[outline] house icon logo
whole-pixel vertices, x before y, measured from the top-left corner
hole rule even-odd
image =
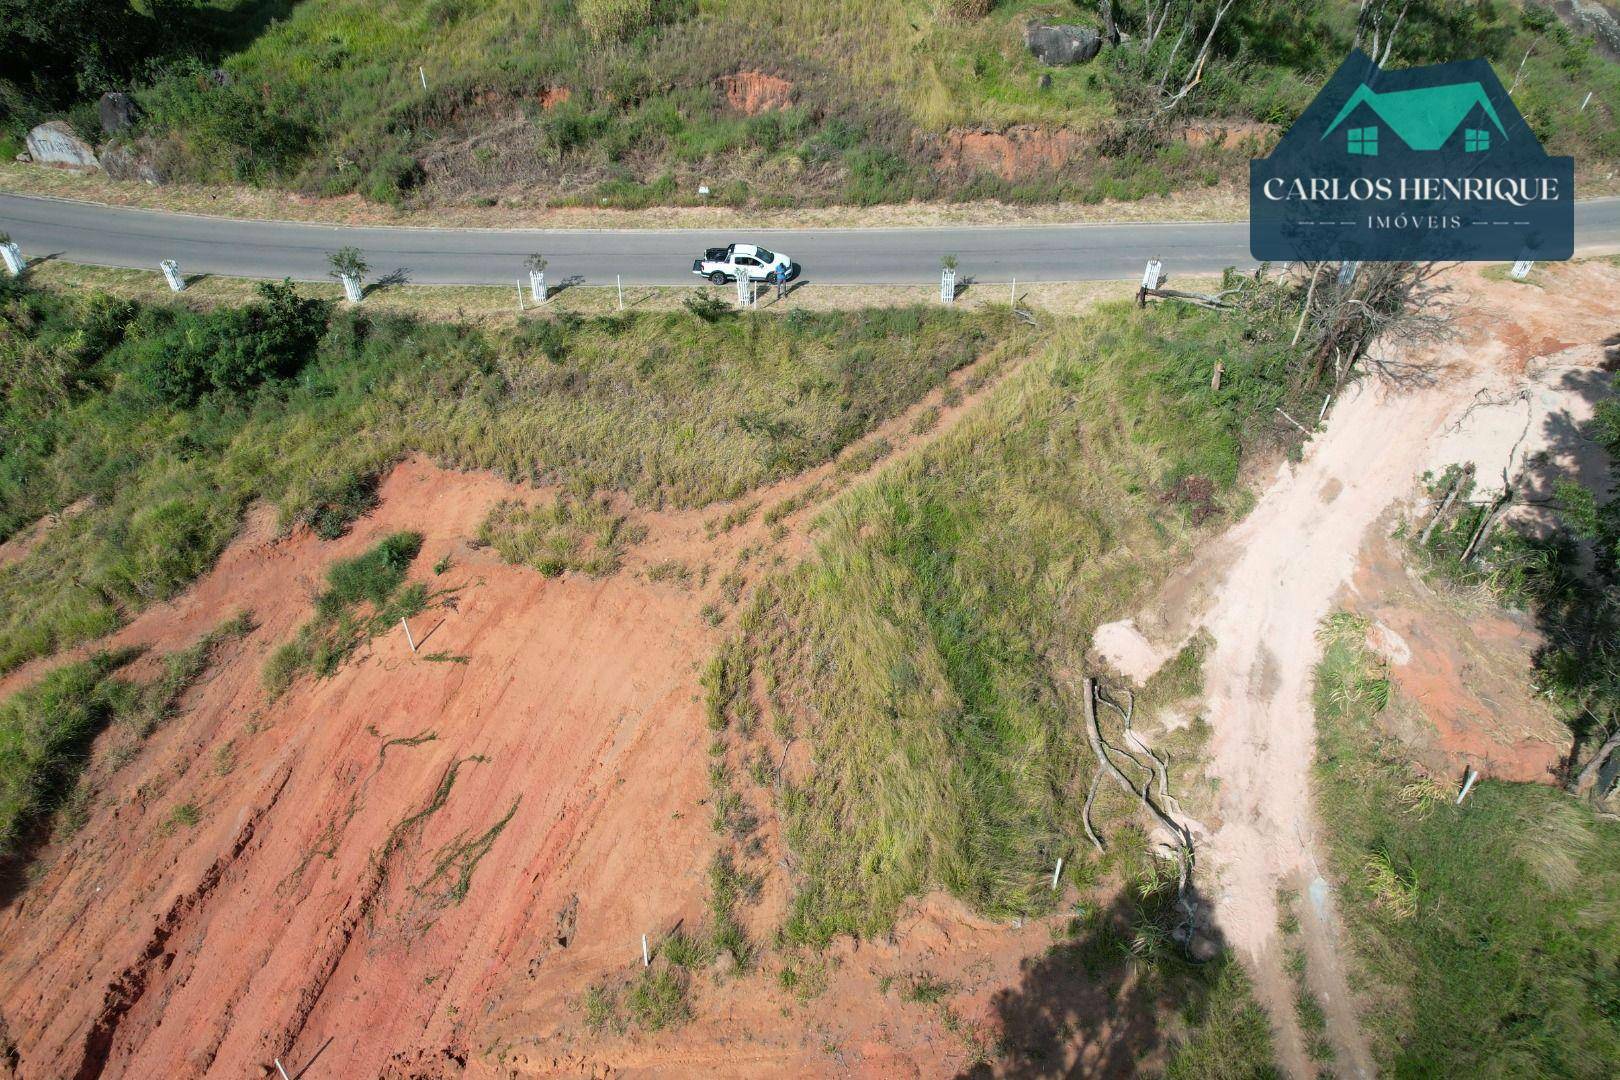
[[[1548,156],[1485,59],[1385,72],[1359,50],[1349,57],[1268,157],[1251,162],[1251,254],[1261,260],[1548,260],[1569,258],[1573,251],[1573,158]]]
[[[1411,151],[1441,152],[1461,134],[1465,154],[1490,150],[1492,130],[1505,142],[1508,134],[1481,83],[1472,82],[1379,93],[1363,82],[1340,110],[1321,138],[1326,140],[1342,130],[1347,154],[1378,157],[1380,131],[1385,131]],[[1364,105],[1374,121],[1361,126],[1345,123]],[[1476,112],[1486,127],[1464,126]]]

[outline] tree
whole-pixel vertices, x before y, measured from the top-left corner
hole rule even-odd
[[[369,272],[370,266],[364,259],[358,248],[346,246],[329,254],[330,276],[340,279],[349,278],[360,280]]]
[[[1620,748],[1620,500],[1601,501],[1594,492],[1567,478],[1555,485],[1554,501],[1559,520],[1574,536],[1591,544],[1592,566],[1566,588],[1549,592],[1537,615],[1550,640],[1537,661],[1538,674],[1545,689],[1564,707],[1577,741],[1567,786],[1578,795],[1592,794],[1602,768]],[[1612,399],[1598,403],[1588,430],[1583,432],[1603,450],[1610,464],[1605,491],[1613,491],[1620,480],[1620,404]]]
[[[17,88],[25,102],[41,109],[58,108],[104,91],[127,86],[150,60],[184,47],[193,5],[189,0],[146,0],[139,8],[128,0],[0,0],[0,54],[9,60],[4,80]],[[0,122],[4,122],[8,95],[0,92]]]

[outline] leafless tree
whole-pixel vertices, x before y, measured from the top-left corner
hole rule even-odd
[[[1354,46],[1363,50],[1381,67],[1388,62],[1407,13],[1411,5],[1411,0],[1399,0],[1399,7],[1395,8],[1397,0],[1360,0]]]
[[[1169,111],[1181,102],[1201,81],[1219,26],[1237,0],[1219,0],[1202,45],[1188,70],[1180,88],[1159,106],[1161,111]],[[1189,0],[1187,16],[1183,26],[1183,36],[1197,17],[1197,6]],[[1176,48],[1166,66],[1165,77],[1160,81],[1161,93],[1168,82],[1168,75],[1180,45],[1179,39]]]
[[[1399,383],[1419,385],[1433,381],[1433,366],[1412,357],[1409,349],[1374,348],[1376,343],[1428,344],[1451,336],[1458,308],[1441,276],[1443,263],[1406,261],[1363,263],[1344,286],[1339,284],[1341,264],[1302,263],[1295,268],[1310,278],[1299,323],[1309,344],[1309,360],[1300,373],[1301,386],[1323,386],[1331,378],[1331,392],[1336,394],[1361,362],[1383,377]]]

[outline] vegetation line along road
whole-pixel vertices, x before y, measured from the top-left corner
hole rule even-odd
[[[401,273],[407,281],[430,284],[508,284],[523,275],[523,259],[540,245],[550,261],[547,279],[560,283],[577,276],[585,284],[692,285],[691,262],[708,244],[703,233],[627,230],[478,231],[375,227],[344,228],[291,222],[237,221],[0,194],[0,223],[30,258],[52,256],[83,263],[153,269],[163,258],[175,258],[184,274],[206,273],[254,278],[326,280],[329,252],[346,245],[360,248],[378,274]],[[803,281],[822,284],[921,284],[937,280],[941,254],[957,254],[962,282],[1113,280],[1138,276],[1147,259],[1163,258],[1170,274],[1207,273],[1249,264],[1247,223],[1123,223],[1087,225],[860,230],[756,230],[746,238],[789,253],[803,268]],[[1584,248],[1620,248],[1620,199],[1604,199],[1577,205],[1577,243]]]

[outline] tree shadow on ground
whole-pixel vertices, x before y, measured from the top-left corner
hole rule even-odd
[[[1576,535],[1565,483],[1590,492],[1600,508],[1614,495],[1613,451],[1620,443],[1600,409],[1615,396],[1616,369],[1620,367],[1620,333],[1601,341],[1602,361],[1597,368],[1570,367],[1557,376],[1556,388],[1596,413],[1592,420],[1578,421],[1569,409],[1549,409],[1542,422],[1543,453],[1525,462],[1517,482],[1516,503],[1544,509],[1497,530],[1485,559],[1518,595],[1511,601],[1527,605],[1542,640],[1534,658],[1538,684],[1564,701],[1571,737],[1569,749],[1552,782],[1572,781],[1595,748],[1620,719],[1620,682],[1615,679],[1610,659],[1620,635],[1620,608],[1614,592],[1620,580],[1620,551],[1616,551],[1615,531],[1603,509],[1594,512],[1595,536]]]
[[[369,297],[374,293],[390,288],[402,286],[409,282],[409,268],[399,267],[363,288],[362,297]]]
[[[1127,881],[1106,906],[1081,905],[1062,937],[1040,955],[1024,960],[1019,984],[996,993],[991,1004],[1002,1034],[996,1060],[976,1064],[958,1075],[958,1080],[982,1080],[989,1077],[1056,1078],[1140,1075],[1144,1061],[1174,1048],[1178,1037],[1166,1028],[1166,1021],[1177,1012],[1198,1013],[1209,995],[1219,963],[1202,964],[1193,960],[1175,938],[1184,937],[1185,909],[1177,897],[1174,879],[1153,873]],[[1196,946],[1202,956],[1225,950],[1217,931],[1203,930]],[[1196,912],[1208,909],[1191,887],[1184,899]]]

